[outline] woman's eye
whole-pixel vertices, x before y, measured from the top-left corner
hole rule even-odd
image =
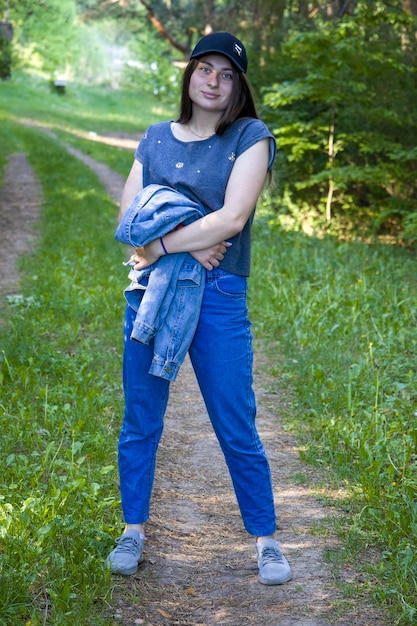
[[[224,73],[223,74],[223,79],[226,80],[232,80],[232,74],[227,72],[226,72]]]

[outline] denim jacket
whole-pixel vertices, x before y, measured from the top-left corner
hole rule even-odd
[[[129,277],[132,283],[123,291],[127,302],[137,313],[131,338],[145,344],[154,339],[154,356],[148,373],[173,381],[176,377],[193,338],[198,321],[205,283],[205,271],[202,265],[187,253],[177,253],[163,256],[155,263],[142,270],[130,270]],[[135,247],[140,247],[170,232],[180,224],[186,225],[204,216],[202,207],[172,188],[155,184],[150,184],[140,191],[120,221],[115,236],[119,242]]]

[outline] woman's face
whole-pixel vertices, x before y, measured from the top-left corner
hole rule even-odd
[[[189,91],[190,98],[195,105],[205,110],[213,112],[223,112],[227,107],[230,100],[233,88],[233,76],[236,71],[227,57],[219,54],[208,54],[198,59],[198,64],[190,78]]]

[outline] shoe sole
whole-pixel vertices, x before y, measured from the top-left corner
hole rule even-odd
[[[125,576],[129,576],[133,575],[137,572],[138,568],[137,567],[126,571],[127,570],[123,571],[111,569],[111,573],[115,575]]]
[[[283,584],[290,581],[292,579],[292,575],[291,574],[285,578],[281,579],[266,579],[259,575],[258,577],[258,581],[262,584],[271,586]]]
[[[109,568],[112,574],[124,576],[129,576],[133,575],[137,572],[139,567],[145,560],[145,558],[143,554],[142,554],[138,563],[135,567],[133,567],[128,570],[121,570],[113,569],[113,565],[111,561],[109,560],[104,561]]]

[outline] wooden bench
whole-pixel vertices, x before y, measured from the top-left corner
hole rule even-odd
[[[66,81],[64,80],[58,79],[60,80],[55,80],[53,83],[53,88],[55,92],[61,95],[62,95],[65,93],[66,87]]]

